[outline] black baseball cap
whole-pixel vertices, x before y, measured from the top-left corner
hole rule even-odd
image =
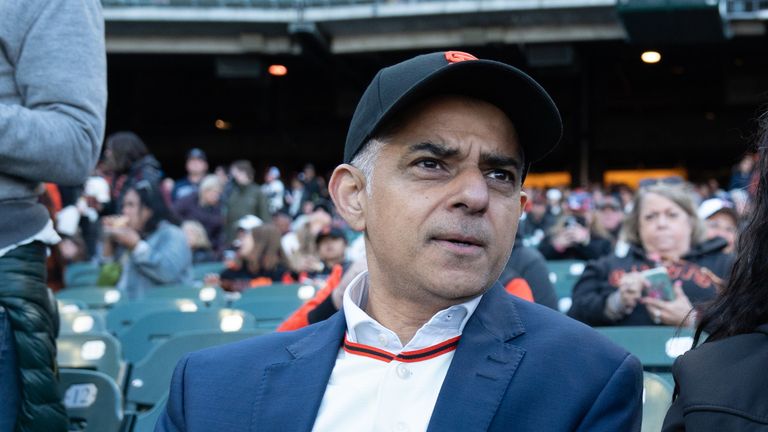
[[[506,113],[516,128],[523,151],[526,166],[541,159],[553,150],[562,136],[562,122],[557,107],[543,88],[528,75],[516,68],[497,61],[478,59],[470,54],[457,51],[448,51],[421,55],[380,70],[366,89],[354,113],[345,143],[344,162],[349,163],[364,144],[398,113],[418,102],[432,96],[443,95],[462,95],[484,100],[496,106]]]
[[[207,161],[207,159],[206,155],[204,151],[198,148],[191,148],[187,153],[187,159],[195,158]]]

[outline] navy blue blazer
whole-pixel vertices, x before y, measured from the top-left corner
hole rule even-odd
[[[466,326],[441,389],[427,431],[500,431],[533,432],[562,431],[619,432],[640,430],[641,416],[642,372],[639,361],[590,328],[548,308],[511,297],[497,283],[483,298]],[[155,431],[211,431],[291,432],[311,430],[346,330],[344,313],[338,313],[327,320],[294,332],[270,334],[189,354],[179,362],[173,376],[167,408],[157,423]]]

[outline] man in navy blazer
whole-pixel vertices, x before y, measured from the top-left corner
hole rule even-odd
[[[521,210],[527,199],[520,187],[530,164],[546,155],[558,143],[562,128],[557,108],[543,89],[525,73],[505,64],[454,51],[421,55],[378,72],[355,110],[345,146],[344,164],[337,166],[328,187],[339,212],[354,230],[364,231],[368,270],[348,285],[341,310],[328,320],[294,332],[271,334],[190,354],[180,361],[173,378],[166,411],[157,423],[156,431],[611,431],[640,431],[642,374],[639,361],[589,328],[547,308],[509,296],[496,281],[510,255]]]

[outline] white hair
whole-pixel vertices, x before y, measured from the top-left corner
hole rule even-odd
[[[369,197],[373,193],[371,188],[375,163],[385,142],[384,140],[376,138],[372,138],[368,141],[367,141],[353,158],[350,164],[360,170],[364,175],[366,182],[366,192]]]

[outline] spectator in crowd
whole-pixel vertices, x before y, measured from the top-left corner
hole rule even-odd
[[[496,281],[512,248],[525,195],[520,190],[527,164],[548,154],[561,135],[560,117],[551,99],[530,77],[503,63],[479,60],[466,53],[442,52],[419,56],[379,72],[366,90],[352,120],[342,163],[334,171],[329,188],[337,208],[353,229],[365,231],[368,271],[357,276],[345,291],[342,311],[314,326],[293,332],[277,333],[187,355],[176,368],[166,409],[158,422],[157,431],[212,430],[427,430],[543,431],[547,430],[640,431],[642,376],[639,361],[594,332],[545,307],[510,297]],[[564,381],[577,391],[562,392]]]
[[[111,175],[111,181],[112,205],[105,212],[105,214],[120,214],[125,192],[141,181],[148,181],[154,188],[158,188],[163,177],[160,164],[154,156],[150,154],[145,144],[138,135],[132,132],[116,132],[107,137],[105,145],[104,158],[104,169]]]
[[[765,415],[768,398],[765,389],[768,384],[765,367],[768,356],[768,262],[768,142],[768,114],[762,117],[762,135],[759,141],[759,166],[756,170],[759,177],[753,210],[737,249],[737,254],[731,276],[716,299],[701,313],[696,331],[694,345],[698,345],[705,332],[709,334],[705,342],[677,359],[673,368],[676,386],[674,400],[664,421],[663,432],[682,432],[761,431],[766,429]]]
[[[185,167],[187,172],[187,176],[175,182],[172,191],[172,200],[174,203],[187,196],[198,192],[200,184],[203,179],[208,173],[208,165],[206,153],[198,148],[192,148],[187,154]]]
[[[508,293],[530,301],[558,310],[558,302],[557,295],[549,278],[549,271],[544,256],[534,247],[524,246],[519,230],[510,256],[500,277],[499,281]]]
[[[219,255],[214,251],[205,229],[200,222],[192,220],[186,220],[182,223],[181,228],[184,233],[191,251],[193,264],[195,264],[219,261]]]
[[[697,212],[700,219],[704,221],[705,231],[705,235],[708,240],[717,237],[724,238],[727,242],[727,246],[724,250],[725,253],[734,253],[738,232],[739,218],[733,204],[721,198],[712,198],[701,203]]]
[[[593,216],[593,225],[592,230],[602,237],[610,241],[612,249],[615,247],[620,236],[624,215],[621,204],[618,199],[610,195],[607,195],[596,201],[596,211]]]
[[[193,192],[179,199],[174,206],[175,213],[182,220],[193,220],[202,224],[210,241],[214,251],[219,251],[223,245],[224,225],[224,219],[222,206],[220,200],[223,188],[217,176],[213,175],[207,175],[200,182],[198,192]]]
[[[218,276],[205,278],[206,285],[219,285],[227,291],[241,291],[245,289],[277,283],[290,283],[295,280],[292,273],[280,243],[281,236],[279,231],[273,224],[261,224],[251,230],[249,235],[244,236],[240,245],[236,252],[236,258],[232,267],[226,269]]]
[[[268,202],[258,185],[254,183],[254,169],[250,162],[246,160],[239,160],[232,163],[230,168],[230,172],[232,179],[232,186],[226,201],[225,210],[225,235],[227,244],[235,238],[237,231],[237,225],[239,220],[246,215],[253,215],[258,217],[263,221],[269,221],[271,217],[268,206]]]
[[[732,173],[728,188],[730,190],[739,189],[744,190],[748,189],[751,181],[755,163],[755,156],[752,154],[745,154],[738,164],[734,167]]]
[[[321,199],[328,199],[327,192],[324,187],[324,184],[319,177],[317,177],[315,168],[313,164],[309,163],[304,166],[303,172],[299,176],[304,185],[303,202],[307,201],[314,202]]]
[[[721,281],[727,279],[732,257],[723,252],[727,242],[722,239],[704,240],[704,229],[696,213],[689,188],[683,185],[659,183],[640,188],[636,196],[632,211],[624,221],[624,235],[631,248],[624,258],[611,255],[589,263],[573,290],[573,303],[568,315],[594,326],[617,325],[693,325],[694,315],[688,315],[694,306],[713,298]],[[673,294],[667,299],[652,298],[648,293],[650,283],[641,272],[656,267],[664,267],[673,283]]]
[[[294,231],[285,235],[282,241],[283,247],[290,260],[292,266],[296,271],[303,272],[310,274],[315,274],[323,270],[323,264],[318,255],[316,239],[318,234],[326,230],[330,229],[332,221],[332,211],[327,204],[321,202],[315,205],[314,209],[311,213],[296,220],[294,224]]]
[[[181,229],[177,226],[175,218],[167,206],[157,185],[153,185],[147,181],[141,181],[129,187],[124,196],[121,215],[103,218],[105,238],[103,255],[106,260],[113,259],[122,264],[122,271],[116,287],[129,299],[139,299],[145,296],[146,291],[158,286],[173,284],[192,284],[192,255],[185,236]]]
[[[546,259],[551,260],[569,259],[586,260],[593,260],[612,253],[611,242],[597,231],[592,223],[592,203],[590,195],[585,192],[571,193],[567,200],[569,213],[562,216],[539,245],[539,250]]]
[[[288,206],[287,210],[289,215],[294,218],[301,214],[302,206],[306,201],[305,186],[297,176],[292,178],[291,183],[291,189],[286,194],[285,199]]]
[[[556,217],[549,211],[546,198],[542,193],[532,193],[531,200],[530,210],[526,212],[524,219],[521,220],[520,227],[518,231],[521,237],[526,241],[529,246],[537,247],[545,237],[546,233],[550,231],[556,222]]]
[[[99,157],[103,138],[107,95],[104,27],[100,2],[93,0],[0,1],[0,431],[65,431],[69,425],[57,385],[56,344],[58,321],[56,306],[46,286],[45,264],[47,247],[59,241],[49,214],[38,201],[43,182],[53,182],[64,185],[82,185]]]
[[[346,254],[347,240],[343,231],[337,228],[328,227],[319,233],[316,237],[317,254],[323,266],[316,276],[322,276],[327,277],[331,272],[334,266],[339,265],[346,267]]]
[[[285,203],[284,199],[285,197],[285,188],[283,183],[280,179],[280,172],[278,168],[273,166],[268,169],[265,178],[265,183],[261,186],[263,194],[265,195],[269,203],[269,210],[271,214],[273,214],[282,209]]]

